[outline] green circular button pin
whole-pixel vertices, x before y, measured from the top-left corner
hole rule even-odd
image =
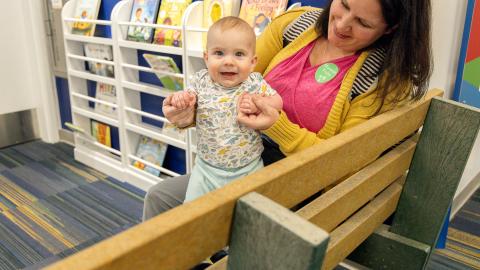
[[[337,74],[339,70],[338,66],[332,63],[325,63],[320,66],[317,70],[315,74],[315,78],[318,83],[325,83],[329,81],[334,78]]]

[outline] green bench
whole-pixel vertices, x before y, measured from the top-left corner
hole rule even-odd
[[[208,269],[331,269],[346,258],[374,269],[423,269],[433,249],[480,127],[480,111],[460,104],[435,97],[442,93],[432,89],[424,100],[383,114],[306,150],[288,157],[253,174],[132,228],[48,267],[55,269],[188,269],[223,247],[229,246],[229,255]],[[288,210],[335,183],[339,183],[295,212]],[[391,225],[382,224],[395,212]],[[423,126],[421,133],[411,136]],[[384,153],[403,140],[401,144]]]

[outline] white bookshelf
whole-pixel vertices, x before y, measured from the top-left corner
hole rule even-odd
[[[203,47],[202,36],[208,29],[202,28],[203,10],[203,1],[195,1],[187,7],[182,19],[182,26],[175,26],[144,23],[130,23],[130,18],[133,0],[124,0],[117,3],[111,12],[111,21],[99,20],[82,20],[73,18],[74,11],[77,0],[70,0],[64,6],[62,12],[62,18],[66,56],[73,124],[83,129],[87,135],[76,132],[74,136],[75,144],[74,152],[75,159],[120,180],[125,181],[145,190],[152,185],[163,180],[165,176],[177,176],[178,172],[172,171],[166,168],[157,166],[139,158],[135,154],[140,136],[145,136],[158,140],[185,151],[185,167],[188,174],[191,170],[196,149],[194,142],[195,133],[194,129],[188,129],[184,139],[164,135],[161,128],[142,122],[142,117],[146,117],[163,123],[168,122],[165,118],[142,110],[140,98],[142,93],[162,97],[169,95],[172,91],[153,84],[142,82],[139,78],[139,72],[155,73],[153,69],[138,64],[138,50],[156,53],[161,53],[180,56],[182,60],[183,74],[176,75],[184,79],[184,85],[188,84],[189,76],[206,66],[203,60]],[[157,28],[175,29],[182,32],[182,47],[176,47],[130,41],[126,39],[128,26],[143,26]],[[119,150],[108,147],[97,142],[90,135],[90,119],[108,124],[119,129]],[[111,27],[112,38],[94,37],[71,34],[71,24],[79,21],[88,22]],[[88,95],[87,80],[109,84],[115,86],[117,97],[115,103],[96,99]],[[113,56],[113,61],[108,61],[90,58],[84,55],[83,47],[87,42],[112,46]],[[84,68],[87,61],[93,61],[114,66],[115,74],[113,78],[93,74]],[[87,104],[91,103],[102,104],[116,108],[114,115],[106,115],[98,113]],[[162,176],[157,177],[137,168],[132,165],[136,160],[161,171]]]
[[[190,172],[193,162],[194,153],[196,148],[190,143],[194,134],[191,130],[187,131],[185,139],[171,137],[163,134],[161,128],[141,121],[143,116],[163,123],[168,122],[165,118],[142,110],[140,99],[141,93],[162,97],[166,96],[173,92],[156,85],[143,82],[139,80],[139,72],[155,73],[153,69],[138,64],[138,50],[182,56],[182,66],[187,67],[189,61],[185,48],[185,26],[176,27],[153,24],[133,23],[129,22],[133,0],[120,1],[113,9],[111,15],[111,21],[101,20],[82,20],[73,18],[74,11],[77,0],[71,0],[66,3],[62,11],[62,19],[66,52],[68,77],[72,110],[72,123],[84,130],[85,134],[75,132],[74,137],[75,148],[74,149],[75,159],[120,180],[128,182],[140,188],[145,189],[169,176],[179,176],[178,172],[157,166],[139,158],[135,155],[140,136],[146,136],[158,140],[185,151],[185,171]],[[154,28],[162,27],[182,31],[184,47],[175,47],[137,42],[126,40],[126,33],[129,26],[146,26]],[[98,142],[89,135],[91,128],[90,123],[91,119],[107,124],[118,129],[119,143],[119,150],[108,147]],[[71,34],[71,25],[78,21],[88,22],[111,27],[112,38],[108,38]],[[109,102],[97,99],[88,95],[87,81],[109,84],[115,86],[117,95],[116,102]],[[109,61],[91,58],[84,56],[84,46],[87,42],[112,46],[113,61]],[[93,74],[84,68],[87,61],[91,61],[114,66],[115,74],[113,78]],[[137,168],[132,165],[136,160],[161,171],[162,176],[157,177]],[[94,108],[90,107],[91,103],[109,106],[116,109],[114,115],[107,115],[96,112]],[[184,74],[175,75],[185,80],[189,72],[193,72],[202,67],[194,64],[189,68],[184,68]],[[200,5],[200,9],[195,9],[197,18],[202,16],[201,3],[197,2],[191,6]],[[184,18],[193,15],[190,10],[184,14]],[[200,58],[197,62],[201,63]]]

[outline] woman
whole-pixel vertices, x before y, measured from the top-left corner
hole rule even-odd
[[[261,112],[254,118],[239,113],[238,121],[249,127],[262,130],[265,135],[263,160],[265,165],[318,143],[365,121],[404,102],[421,98],[425,92],[431,72],[430,39],[430,0],[331,0],[324,11],[308,8],[294,9],[274,19],[257,41],[258,63],[255,70],[264,74],[265,79],[282,97],[285,106],[280,113],[251,97]],[[189,176],[182,176],[164,181],[150,188],[145,199],[144,210],[144,221],[183,202]],[[192,110],[177,111],[172,108],[163,111],[174,123],[181,126],[181,122],[194,117]],[[316,21],[314,27],[305,28],[313,15]],[[170,99],[166,98],[164,104],[170,104]]]

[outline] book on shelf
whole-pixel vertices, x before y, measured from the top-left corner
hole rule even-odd
[[[131,14],[130,18],[130,22],[137,23],[148,23],[153,24],[155,21],[159,5],[161,0],[134,0],[133,2]],[[152,27],[140,26],[134,26],[132,25],[128,27],[127,34],[127,40],[149,43],[151,43],[153,38],[153,33],[154,29]]]
[[[211,25],[221,18],[229,16],[238,16],[239,12],[240,4],[240,0],[204,0],[203,7],[203,21],[202,23],[203,27],[208,29]],[[205,50],[206,44],[206,33],[203,33],[202,38],[203,46]]]
[[[180,140],[184,142],[185,142],[186,136],[186,129],[181,129],[177,127],[173,124],[169,123],[164,123],[162,129],[162,134],[163,134],[170,137],[174,139]]]
[[[99,122],[93,119],[90,119],[91,125],[91,133],[93,138],[98,142],[108,147],[111,147],[111,130],[109,125]]]
[[[280,14],[286,10],[288,0],[243,0],[241,5],[239,17],[246,21],[252,26],[254,30],[256,35],[260,35],[272,19]]]
[[[167,144],[151,138],[141,135],[140,137],[135,155],[139,158],[156,165],[161,167],[165,158],[166,153],[168,145]],[[136,160],[133,162],[133,166],[149,173],[156,176],[160,176],[161,171]]]
[[[85,56],[91,58],[100,59],[102,60],[113,61],[113,58],[112,47],[108,45],[101,44],[85,43],[84,48]],[[114,67],[112,61],[112,65],[93,61],[88,61],[88,67],[90,72],[98,75],[110,77],[114,77]]]
[[[159,13],[157,19],[157,24],[167,25],[174,26],[181,26],[183,14],[185,10],[191,2],[191,0],[162,0],[160,7]],[[170,46],[181,47],[182,45],[181,37],[182,31],[180,30],[173,29],[157,28],[155,31],[153,43],[157,44]]]
[[[109,84],[101,83],[102,82],[97,82],[96,89],[95,98],[99,100],[104,101],[111,103],[116,104],[116,91],[115,87]],[[96,103],[95,106],[94,110],[98,113],[105,115],[114,117],[116,111],[115,107],[100,103]]]
[[[155,72],[156,76],[158,77],[164,88],[177,91],[179,90],[183,90],[183,79],[178,77],[172,76],[165,73],[176,74],[180,74],[180,70],[173,59],[170,57],[151,54],[144,53],[143,56],[152,69],[159,72]]]
[[[78,0],[74,12],[74,19],[88,19],[93,20],[97,19],[98,14],[101,0]],[[74,22],[72,26],[72,34],[78,34],[88,36],[93,36],[95,29],[95,24],[91,23],[83,22]]]

